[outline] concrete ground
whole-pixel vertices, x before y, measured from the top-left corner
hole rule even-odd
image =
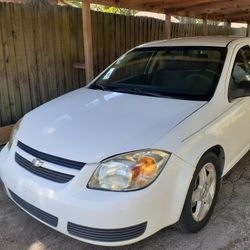
[[[214,214],[208,226],[200,232],[196,234],[184,234],[179,232],[173,228],[164,229],[147,239],[134,245],[113,249],[123,250],[146,249],[186,249],[190,250],[195,249],[218,249],[222,250],[233,249],[239,249],[250,250],[250,154],[249,152],[224,179],[220,197]],[[49,249],[62,250],[66,249],[75,250],[103,250],[108,248],[99,247],[83,243],[58,233],[30,217],[10,201],[5,194],[2,183],[0,183],[0,249],[7,250],[18,250],[22,249],[39,250]]]

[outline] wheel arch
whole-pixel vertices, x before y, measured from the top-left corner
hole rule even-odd
[[[215,145],[206,150],[201,156],[200,159],[206,154],[210,152],[214,153],[219,159],[221,163],[221,172],[223,172],[225,164],[225,153],[224,149],[221,145],[217,144],[218,145]]]

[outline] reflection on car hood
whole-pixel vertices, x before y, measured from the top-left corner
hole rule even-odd
[[[92,90],[83,88],[56,99],[36,109],[25,116],[20,130],[18,134],[18,139],[24,143],[40,151],[70,159],[90,163],[97,162],[103,159],[119,153],[140,149],[150,148],[158,140],[183,120],[202,106],[204,102],[142,96],[97,90]]]

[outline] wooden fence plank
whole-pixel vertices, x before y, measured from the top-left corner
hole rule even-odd
[[[53,29],[54,37],[53,35],[54,47],[54,55],[55,65],[57,84],[57,95],[61,95],[66,92],[65,91],[66,87],[65,88],[66,82],[66,76],[64,68],[63,51],[64,48],[62,46],[61,38],[63,26],[62,28],[62,10],[59,8],[54,8],[54,12],[52,24],[53,25]]]
[[[94,70],[94,74],[97,75],[99,71],[98,70],[98,39],[97,32],[93,32],[93,62]],[[97,19],[96,12],[93,12],[91,16],[92,18],[92,26],[93,30],[96,30],[97,28]]]
[[[4,4],[5,8],[6,7],[1,16],[1,22],[0,22],[2,33],[3,50],[3,54],[7,75],[8,87],[10,102],[11,113],[12,117],[12,121],[18,120],[22,115],[22,110],[21,97],[19,85],[17,69],[15,57],[14,43],[13,38],[13,34],[12,21],[10,11],[11,5]]]
[[[63,54],[64,62],[64,69],[66,73],[66,92],[71,91],[72,89],[72,76],[71,72],[72,72],[73,65],[71,65],[70,47],[71,39],[69,33],[70,35],[70,30],[68,16],[68,11],[69,7],[63,7],[62,10],[62,46],[63,48],[67,48],[67,50],[63,49],[62,54]]]
[[[28,72],[27,63],[27,58],[25,53],[24,32],[22,24],[22,17],[21,10],[20,6],[15,5],[11,5],[10,7],[12,23],[12,31],[14,44],[15,58],[16,62],[17,74],[19,84],[20,94],[22,106],[22,113],[26,113],[32,109],[31,98],[31,87],[29,83],[29,78],[27,72]]]
[[[128,16],[126,16],[126,38],[125,36],[126,44],[126,50],[129,50],[131,47],[130,38],[131,34],[131,30],[130,17]]]
[[[104,40],[103,42],[104,36],[104,13],[98,13],[97,19],[98,21],[97,33],[97,37],[98,41],[101,41],[101,43],[99,43],[98,50],[98,56],[99,68],[99,72],[101,72],[104,68],[105,67],[104,60],[105,55],[104,44]]]
[[[151,41],[154,41],[155,39],[155,19],[151,18],[151,33],[150,31],[151,35],[151,39],[150,37]]]
[[[33,10],[28,6],[22,5],[22,26],[24,38],[24,48],[27,66],[27,70],[26,74],[28,75],[30,86],[30,94],[31,98],[32,108],[39,106],[42,102],[40,94],[39,83],[37,72],[38,72],[37,63],[35,54],[36,54],[34,43],[34,37],[32,16],[29,11]]]
[[[44,34],[49,33],[51,37],[46,37],[46,41],[45,39],[44,42],[46,50],[47,69],[48,77],[48,81],[49,99],[53,99],[58,96],[57,89],[57,79],[56,68],[55,53],[55,49],[54,45],[55,45],[54,31],[53,26],[54,26],[53,22],[54,18],[54,13],[52,8],[48,7],[43,9],[45,9],[45,18],[42,20],[44,21],[43,28],[45,28],[48,23],[48,20],[50,20],[50,25],[47,25],[47,29],[43,29]]]
[[[116,21],[115,25],[116,24],[115,32],[116,36],[116,58],[120,57],[121,53],[121,23],[120,16],[116,16],[115,21]]]
[[[2,125],[6,125],[11,123],[11,108],[9,94],[8,86],[7,75],[5,65],[5,60],[8,59],[4,56],[3,45],[4,44],[2,38],[2,28],[0,25],[0,55],[3,55],[1,56],[0,57],[0,117],[0,124]],[[3,11],[3,6],[0,5],[0,16],[2,16],[4,9]]]
[[[69,8],[69,16],[70,28],[71,36],[70,34],[71,42],[70,46],[71,62],[71,70],[73,78],[73,89],[71,90],[77,89],[81,86],[79,78],[79,72],[78,70],[74,70],[73,66],[74,64],[78,59],[77,43],[78,35],[78,31],[79,27],[77,21],[77,9],[73,8]],[[94,63],[93,66],[94,67]],[[92,69],[94,70],[94,68]]]
[[[83,44],[83,30],[78,28],[77,39],[77,50],[78,62],[83,63],[84,61],[84,47],[82,46]],[[79,72],[78,70],[79,78],[79,86],[81,87],[86,85],[86,83],[85,70],[80,70]],[[77,16],[76,14],[77,21],[76,19],[77,25],[82,27],[82,12],[77,10]],[[95,75],[99,74],[98,73],[97,71]],[[98,62],[97,64],[97,70],[98,68]],[[97,49],[96,52],[97,54]],[[96,57],[97,59],[97,56]]]
[[[137,46],[141,44],[140,39],[141,32],[140,29],[140,19],[143,17],[139,17],[134,19],[135,25],[135,45]]]
[[[130,18],[130,28],[131,26],[130,32],[131,30],[130,37],[130,44],[131,48],[135,47],[135,30],[134,21],[135,19],[132,15]]]
[[[33,23],[34,31],[33,29],[34,35],[34,48],[36,52],[35,54],[36,58],[37,68],[38,72],[37,72],[39,84],[40,94],[42,103],[47,102],[49,99],[48,86],[48,77],[46,68],[46,64],[44,52],[43,23],[42,19],[44,14],[40,9],[38,6],[33,6],[33,10],[30,14],[32,15]]]
[[[143,43],[146,43],[148,41],[147,38],[148,29],[147,28],[147,18],[144,17],[143,20],[143,32],[144,30],[143,35],[144,35],[143,39]]]
[[[125,53],[127,49],[126,48],[126,42],[125,38],[126,32],[126,25],[125,16],[122,15],[121,18],[120,28],[121,32],[120,34],[121,38],[121,55]]]
[[[104,43],[104,68],[105,68],[109,65],[110,59],[110,52],[109,54],[110,48],[110,39],[109,41],[110,37],[109,32],[110,32],[109,25],[109,15],[105,15],[107,16],[104,16],[104,30],[107,31],[103,33],[104,37],[103,36],[104,40],[103,39]]]

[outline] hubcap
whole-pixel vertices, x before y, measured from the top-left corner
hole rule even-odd
[[[210,163],[208,163],[203,166],[198,175],[196,180],[195,185],[192,196],[192,200],[191,209],[194,220],[198,222],[202,221],[205,218],[209,211],[212,205],[215,194],[216,188],[216,172],[214,164]]]

